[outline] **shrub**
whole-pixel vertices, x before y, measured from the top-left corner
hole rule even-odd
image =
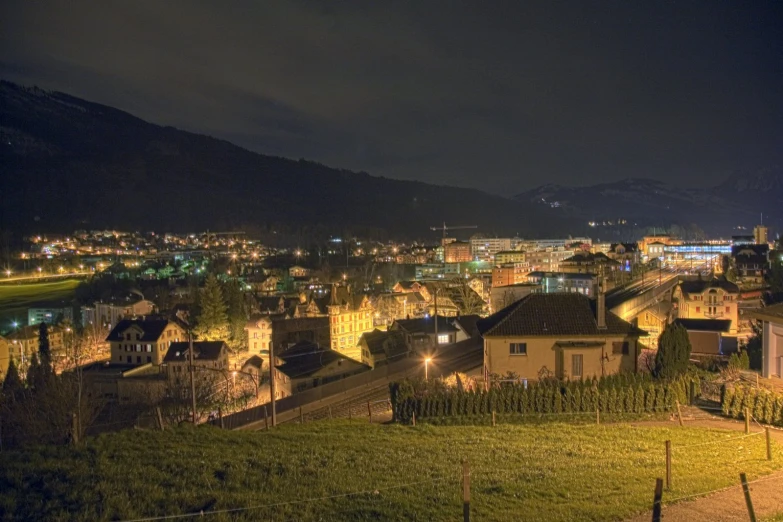
[[[579,388],[576,388],[573,392],[571,400],[572,400],[571,408],[573,412],[577,412],[586,411],[582,407],[582,395]]]
[[[658,413],[663,412],[666,410],[665,398],[664,394],[664,390],[663,386],[659,385],[655,385],[654,388],[655,397],[653,410]]]
[[[553,413],[563,413],[563,396],[558,388],[552,390],[554,394],[553,407]]]
[[[750,366],[750,362],[749,357],[747,350],[742,350],[739,359],[739,365],[740,369],[745,370],[749,370]]]
[[[635,395],[633,386],[629,386],[625,389],[624,398],[624,402],[622,411],[627,412],[625,413],[630,413],[634,412]]]
[[[645,412],[653,412],[655,404],[655,390],[654,385],[648,384],[645,388]]]
[[[642,414],[645,410],[645,396],[643,387],[638,384],[633,395],[634,400],[632,412],[638,414]]]
[[[691,344],[686,329],[677,323],[670,323],[664,330],[659,337],[658,348],[655,359],[655,366],[653,372],[656,377],[669,380],[678,377],[687,371],[691,350]]]
[[[721,389],[721,410],[723,415],[728,416],[730,412],[730,408],[731,404],[734,399],[734,388],[727,388],[724,383]]]

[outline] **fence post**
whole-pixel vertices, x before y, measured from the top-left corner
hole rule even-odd
[[[159,407],[155,407],[156,411],[158,423],[160,430],[164,430],[164,426],[163,422],[161,408]]]
[[[463,485],[463,522],[470,522],[470,478],[469,463],[467,458],[463,458],[463,475],[462,479]]]
[[[367,405],[369,420],[370,423],[372,423],[372,417],[371,404],[369,400],[368,399]]]
[[[492,412],[492,426],[495,427],[496,425],[496,414],[494,410]]]
[[[300,425],[304,423],[303,410],[301,405],[299,408]]]
[[[266,406],[263,407],[264,418],[265,430],[268,430],[269,428],[268,418],[268,414]]]
[[[671,489],[671,441],[666,439],[665,444],[666,478],[666,489],[669,490]]]
[[[750,432],[750,408],[746,407],[745,410],[745,416],[744,414],[745,420],[745,434],[749,434]]]
[[[654,493],[654,498],[652,520],[654,522],[661,522],[661,518],[663,485],[663,481],[661,478],[657,478]]]
[[[745,473],[740,473],[740,477],[747,507],[749,518],[751,522],[757,522],[750,494],[749,487]]]
[[[596,424],[599,425],[600,425],[600,410],[598,407],[596,410]]]
[[[682,427],[683,427],[683,421],[682,417],[681,408],[679,401],[676,401],[676,405],[678,417],[679,426]]]
[[[219,407],[218,409],[219,423],[221,429],[225,429],[223,416],[222,407]]]
[[[349,402],[348,409],[348,416],[350,422],[352,419],[352,408],[350,403]]]
[[[415,410],[412,414],[412,426],[416,427],[416,423]]]
[[[767,456],[767,460],[772,460],[772,459],[771,436],[769,427],[765,427],[766,443]]]

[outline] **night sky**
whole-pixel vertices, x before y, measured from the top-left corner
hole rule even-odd
[[[783,2],[562,1],[524,2],[242,2],[158,1],[41,2],[4,0],[0,9],[0,76],[8,80],[58,90],[125,110],[147,120],[220,137],[259,152],[316,161],[384,176],[483,188],[490,193],[511,194],[545,183],[585,184],[645,176],[688,186],[715,185],[734,171],[783,164]]]

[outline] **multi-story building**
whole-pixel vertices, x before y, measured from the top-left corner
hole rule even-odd
[[[658,235],[645,236],[638,243],[639,251],[640,249],[642,255],[649,258],[660,257],[652,254],[649,250],[650,244],[661,244],[666,246],[680,244],[680,240],[667,234],[656,234]]]
[[[548,272],[536,271],[528,274],[527,277],[529,283],[538,285],[538,293],[559,293],[563,292],[572,293],[579,293],[591,297],[595,296],[598,278],[593,274],[586,274],[555,272]]]
[[[754,239],[756,244],[761,245],[768,244],[768,228],[763,225],[759,225],[754,228]]]
[[[490,238],[474,237],[470,239],[470,247],[472,259],[476,261],[481,261],[490,263],[494,261],[495,256],[498,252],[505,251],[514,250],[520,241],[518,238]]]
[[[527,275],[530,271],[527,263],[508,263],[503,265],[494,267],[492,273],[492,287],[495,288],[519,284],[527,282]]]
[[[676,308],[677,318],[688,319],[730,320],[729,334],[738,334],[738,302],[740,295],[739,288],[735,284],[722,279],[713,279],[711,280],[700,280],[682,281],[675,289],[673,297]]]
[[[584,237],[578,237],[574,238],[554,239],[524,240],[520,240],[516,248],[518,250],[522,250],[527,252],[532,251],[537,251],[551,249],[566,249],[571,250],[575,245],[580,246],[584,245],[588,246],[592,245],[592,239]]]
[[[553,377],[560,379],[580,379],[636,371],[639,350],[638,341],[646,333],[606,310],[602,293],[596,301],[577,294],[531,294],[512,305],[476,323],[484,340],[484,375],[486,380],[512,373],[532,381]]]
[[[6,339],[0,336],[0,382],[4,381],[5,377],[7,374],[8,367],[11,359],[11,355],[9,343]]]
[[[157,366],[161,364],[171,343],[185,341],[187,337],[185,330],[176,322],[164,318],[154,317],[148,317],[141,319],[123,319],[113,328],[106,340],[110,345],[111,362],[133,365],[138,365],[150,363]]]
[[[248,334],[248,357],[258,356],[268,365],[269,359],[270,347],[274,347],[275,353],[283,353],[290,347],[300,342],[309,342],[321,346],[330,346],[330,325],[328,316],[300,317],[292,317],[288,312],[276,313],[257,314],[251,317],[245,327]]]
[[[32,355],[38,353],[39,349],[39,339],[40,325],[29,325],[17,329],[7,335],[6,339],[9,344],[9,357],[13,359],[17,365],[24,370],[29,365]],[[64,356],[64,338],[65,330],[57,326],[49,326],[47,329],[50,351],[53,359]]]
[[[561,265],[563,261],[574,255],[574,251],[560,247],[561,248],[550,248],[543,250],[527,251],[525,254],[525,259],[530,271],[548,271],[556,272],[561,270]]]
[[[521,263],[526,261],[526,254],[524,251],[514,250],[504,250],[496,253],[494,257],[494,262],[496,266],[503,265],[509,263]]]
[[[471,243],[460,241],[454,241],[444,246],[444,258],[446,263],[460,263],[472,261],[471,248]]]
[[[348,286],[335,286],[332,290],[327,310],[330,329],[331,349],[361,362],[361,351],[358,344],[361,335],[374,329],[373,322],[373,310],[370,300],[366,295],[353,293]]]
[[[620,267],[620,263],[601,253],[594,254],[589,252],[578,252],[560,263],[560,271],[567,273],[590,274],[598,274],[602,272],[607,276],[616,270]]]
[[[110,328],[118,324],[121,320],[132,317],[147,316],[155,313],[155,304],[151,301],[141,298],[135,298],[130,297],[123,299],[116,299],[105,302],[101,301],[96,302],[93,306],[82,306],[82,325],[97,324]]]
[[[28,325],[38,325],[43,322],[52,325],[57,322],[58,318],[73,323],[73,307],[67,306],[69,307],[53,308],[28,308]]]

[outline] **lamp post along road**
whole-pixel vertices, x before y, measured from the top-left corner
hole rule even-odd
[[[191,387],[192,409],[192,423],[197,426],[196,395],[195,378],[194,357],[193,353],[194,349],[193,344],[193,338],[192,331],[188,330],[189,348],[189,359],[190,381]]]
[[[431,358],[425,358],[425,381],[428,380],[428,367],[429,363],[431,360]]]

